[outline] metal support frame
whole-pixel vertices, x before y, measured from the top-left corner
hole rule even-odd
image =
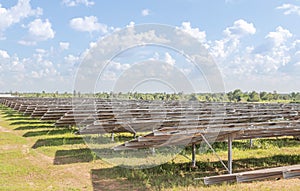
[[[112,131],[111,136],[111,141],[114,142],[114,133]]]
[[[133,129],[131,125],[127,123],[128,124],[126,124],[134,135],[135,138],[137,133],[134,129]]]
[[[228,168],[219,156],[208,141],[203,134],[200,134],[203,139],[206,143],[216,156],[219,160],[225,169],[230,173],[230,170]]]
[[[192,167],[196,167],[196,144],[193,143],[192,146]]]
[[[155,148],[153,147],[151,148],[150,148],[152,155],[155,155]]]
[[[228,135],[228,170],[229,174],[232,174],[232,142],[233,138],[232,135]]]
[[[250,142],[250,148],[254,147],[253,146],[253,139],[251,137]]]

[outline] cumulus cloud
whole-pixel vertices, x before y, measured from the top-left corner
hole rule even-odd
[[[242,19],[239,19],[233,23],[233,26],[228,27],[223,31],[224,37],[223,39],[214,41],[211,45],[210,50],[212,55],[220,62],[224,61],[224,60],[235,52],[238,51],[238,46],[239,48],[241,38],[242,38],[249,35],[254,35],[256,32],[256,28],[255,28],[253,23],[250,23]]]
[[[4,72],[0,72],[1,83],[6,85],[0,87],[0,91],[6,91],[10,89],[20,91],[40,91],[44,90],[51,91],[71,91],[72,85],[72,79],[76,69],[74,65],[66,64],[64,60],[62,64],[61,56],[58,56],[54,49],[45,49],[37,48],[33,54],[27,57],[20,57],[16,54],[10,55],[4,50],[0,52],[5,57],[7,57],[6,52],[8,55],[10,57],[5,59],[0,56],[1,63],[0,64],[0,71],[6,71]]]
[[[98,32],[107,33],[108,30],[107,25],[98,22],[98,21],[97,17],[93,16],[86,16],[83,18],[75,18],[71,19],[69,23],[71,28],[72,28],[78,31],[85,32],[90,32],[90,33],[95,31]]]
[[[182,22],[181,27],[178,28],[180,29],[187,33],[193,37],[197,39],[201,42],[205,42],[206,40],[206,35],[205,31],[200,31],[200,29],[198,28],[193,28],[191,27],[191,23],[189,22]]]
[[[25,46],[32,46],[36,45],[36,41],[20,40],[19,39],[18,43]]]
[[[275,30],[266,34],[265,41],[261,42],[261,44],[256,47],[251,44],[244,48],[238,46],[237,51],[233,52],[222,59],[219,58],[223,55],[215,54],[215,50],[211,50],[211,54],[214,55],[215,59],[219,61],[218,63],[227,83],[231,89],[239,87],[244,87],[248,89],[257,89],[255,86],[259,87],[265,91],[275,90],[274,88],[279,91],[286,91],[290,88],[292,88],[291,81],[295,81],[299,74],[300,70],[297,64],[300,62],[300,57],[298,53],[300,49],[300,41],[293,39],[294,35],[289,30],[279,26]],[[222,50],[227,50],[229,45],[228,43],[225,43]],[[253,85],[245,83],[250,80],[253,81]],[[261,49],[260,46],[266,47]],[[272,79],[274,79],[272,83]]]
[[[135,26],[135,22],[131,21],[128,25],[125,26],[127,27],[134,27]]]
[[[1,3],[0,6],[0,36],[2,36],[4,31],[12,25],[18,23],[22,20],[31,16],[36,16],[41,15],[43,11],[42,10],[41,8],[32,9],[30,4],[30,0],[19,0],[17,4],[16,5],[12,7],[7,9],[2,7]]]
[[[148,9],[143,9],[141,12],[142,16],[148,16],[150,14],[150,10]]]
[[[300,6],[295,5],[291,4],[282,4],[282,5],[277,7],[276,9],[283,10],[284,10],[284,14],[286,15],[295,14],[300,15]]]
[[[265,39],[258,45],[249,43],[241,45],[241,43],[244,39],[243,37],[256,34],[256,30],[253,24],[242,20],[238,20],[231,26],[226,28],[223,33],[224,37],[221,39],[213,41],[208,41],[210,46],[209,51],[218,65],[220,70],[223,75],[226,86],[230,89],[234,89],[240,87],[250,90],[259,88],[266,91],[274,90],[274,88],[279,91],[287,91],[288,89],[295,88],[290,82],[298,79],[300,68],[298,64],[300,61],[300,41],[296,39],[294,35],[287,29],[279,26],[265,35]],[[254,83],[247,84],[250,79]]]
[[[172,66],[174,66],[176,61],[177,60],[173,59],[171,55],[167,52],[165,54],[165,62],[171,65]]]
[[[75,64],[81,61],[82,60],[81,57],[72,55],[73,54],[68,54],[70,55],[65,56],[64,59],[66,63],[71,64]]]
[[[68,50],[69,48],[70,43],[68,42],[60,42],[59,45],[62,50]]]
[[[280,26],[277,27],[275,32],[270,32],[266,37],[266,38],[271,40],[273,41],[275,46],[279,46],[283,44],[285,41],[293,36],[291,32],[289,30],[285,29]]]
[[[233,25],[234,26],[229,27],[224,30],[224,34],[227,36],[231,36],[240,37],[247,35],[252,35],[256,33],[256,29],[253,24],[254,23],[249,23],[246,21],[242,19],[238,19],[240,20],[235,21]]]
[[[48,40],[49,39],[53,39],[55,35],[55,31],[52,29],[52,25],[50,21],[47,18],[44,22],[42,19],[35,19],[26,26],[24,27],[28,28],[28,36],[23,38],[23,39],[18,41],[19,44],[27,46],[33,46],[37,44],[37,42],[42,41]]]
[[[84,0],[62,0],[62,3],[67,6],[70,7],[78,6],[78,5],[82,4],[86,6],[92,6],[96,3],[94,1]]]
[[[104,71],[102,75],[100,77],[101,80],[108,81],[116,81],[117,79],[117,74],[115,72],[107,70],[108,71]]]
[[[130,65],[128,64],[123,64],[119,62],[115,62],[113,61],[109,63],[108,67],[112,70],[124,71],[130,68]]]
[[[0,58],[2,58],[6,59],[10,58],[9,53],[8,55],[7,51],[3,50],[0,50]]]
[[[90,42],[89,45],[90,48],[93,48],[97,46],[97,42]]]
[[[42,41],[54,38],[55,34],[55,32],[52,28],[52,26],[51,22],[47,19],[44,21],[43,21],[40,19],[35,19],[35,20],[29,23],[28,28],[29,33],[34,39],[38,41]]]

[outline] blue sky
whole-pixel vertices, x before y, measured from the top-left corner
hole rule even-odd
[[[11,91],[57,91],[61,92],[72,91],[77,68],[86,54],[99,39],[127,26],[149,23],[165,24],[179,28],[191,35],[204,45],[215,61],[222,75],[225,91],[230,91],[237,88],[247,91],[274,91],[285,92],[300,91],[299,85],[300,63],[300,0],[266,0],[262,1],[254,0],[221,0],[211,1],[189,0],[139,1],[141,0],[129,1],[114,0],[108,1],[84,0],[55,0],[51,1],[25,0],[0,0],[0,92]],[[117,59],[108,73],[106,86],[113,84],[108,77],[115,78],[115,73],[122,72],[130,68],[130,63]],[[159,50],[155,58],[167,62],[175,60],[177,64],[182,61],[176,54]],[[103,88],[99,87],[99,91],[109,91],[109,88]],[[185,71],[192,70],[184,67],[180,68]]]

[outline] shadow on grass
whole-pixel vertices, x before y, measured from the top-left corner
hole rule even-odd
[[[145,154],[141,152],[137,151],[134,151],[126,154],[125,155],[123,151],[119,152],[115,152],[111,147],[106,147],[108,148],[94,149],[87,148],[81,149],[61,150],[56,151],[55,156],[54,163],[55,165],[64,164],[68,164],[82,162],[90,162],[90,161],[102,158],[106,158],[110,159],[114,157],[121,158],[119,157],[124,157],[141,158],[141,159],[145,158]],[[152,154],[149,148],[148,151],[148,155],[152,155]]]
[[[26,125],[24,126],[20,126],[14,129],[15,130],[31,130],[36,129],[51,128],[55,128],[54,125]]]
[[[70,133],[74,133],[75,130],[69,129],[54,129],[52,130],[33,131],[27,132],[22,136],[25,137],[34,137],[38,136],[51,135],[60,135]],[[35,127],[38,128],[39,128],[39,126]]]
[[[44,122],[40,121],[34,121],[24,120],[22,121],[18,121],[10,123],[10,125],[20,125],[35,124],[53,124],[53,122],[48,122],[42,121]]]
[[[168,162],[168,163],[147,169],[132,169],[117,167],[102,169],[94,169],[91,171],[92,183],[95,190],[108,190],[112,188],[112,184],[115,184],[115,189],[117,190],[121,189],[125,190],[131,188],[131,190],[147,190],[150,188],[154,190],[162,190],[167,188],[171,189],[175,187],[179,187],[198,186],[204,186],[202,181],[197,181],[193,179],[203,177],[226,173],[220,162],[197,162],[197,168],[191,168],[189,163],[176,163]],[[275,155],[275,156],[263,158],[251,158],[238,160],[234,160],[233,167],[234,172],[241,172],[256,169],[268,168],[282,166],[298,164],[300,163],[300,155]],[[110,181],[110,185],[106,183]]]
[[[293,147],[298,146],[300,142],[295,138],[270,138],[266,139],[253,139],[253,145],[250,149],[250,142],[249,140],[237,141],[233,141],[233,143],[232,147],[236,149],[242,150],[246,150],[265,149],[269,149],[273,147],[281,148],[282,147]],[[216,142],[211,146],[217,151],[227,151],[227,142]],[[212,152],[209,148],[207,151],[208,152]],[[189,150],[190,150],[190,148],[186,148]]]
[[[9,121],[15,121],[24,120],[28,121],[37,120],[37,119],[32,118],[29,116],[16,116],[14,117],[10,117],[6,119]]]
[[[29,119],[25,117],[27,116],[24,116],[23,114],[9,108],[2,108],[2,109],[1,113],[5,116],[2,117],[7,118],[9,119],[7,120],[13,120],[17,118],[21,118],[24,119],[22,118],[26,119],[24,118]]]
[[[22,116],[20,115],[10,116],[6,115],[6,116],[3,117],[5,118],[9,121],[22,120],[32,120],[34,119],[26,116]]]
[[[54,165],[61,165],[66,164],[79,163],[90,162],[94,160],[99,159],[99,157],[97,157],[97,155],[88,148],[82,148],[82,149],[64,150],[57,150],[55,154]]]
[[[114,176],[110,176],[111,173],[119,173],[120,170],[116,167],[117,168],[111,168],[98,170],[92,169],[90,173],[91,173],[91,177],[93,189],[94,191],[107,190],[116,190],[120,191],[137,190],[150,190],[149,185],[148,187],[147,183],[136,181],[131,181],[127,179],[122,176]],[[103,173],[103,175],[99,176],[100,173]]]
[[[80,137],[64,138],[64,137],[62,138],[53,138],[41,139],[37,140],[37,142],[31,147],[34,149],[41,147],[48,146],[55,146],[70,145],[79,144],[83,144],[85,143],[83,139]]]

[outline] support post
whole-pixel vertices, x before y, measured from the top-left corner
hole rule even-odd
[[[111,133],[111,141],[114,142],[114,133]]]
[[[250,148],[254,147],[253,146],[253,139],[251,137],[250,142]]]
[[[192,167],[195,168],[196,166],[196,145],[194,144],[192,144]]]
[[[153,147],[152,146],[151,151],[151,152],[154,157],[155,153],[155,148]]]
[[[228,137],[228,168],[229,174],[232,174],[232,137],[230,134]]]

